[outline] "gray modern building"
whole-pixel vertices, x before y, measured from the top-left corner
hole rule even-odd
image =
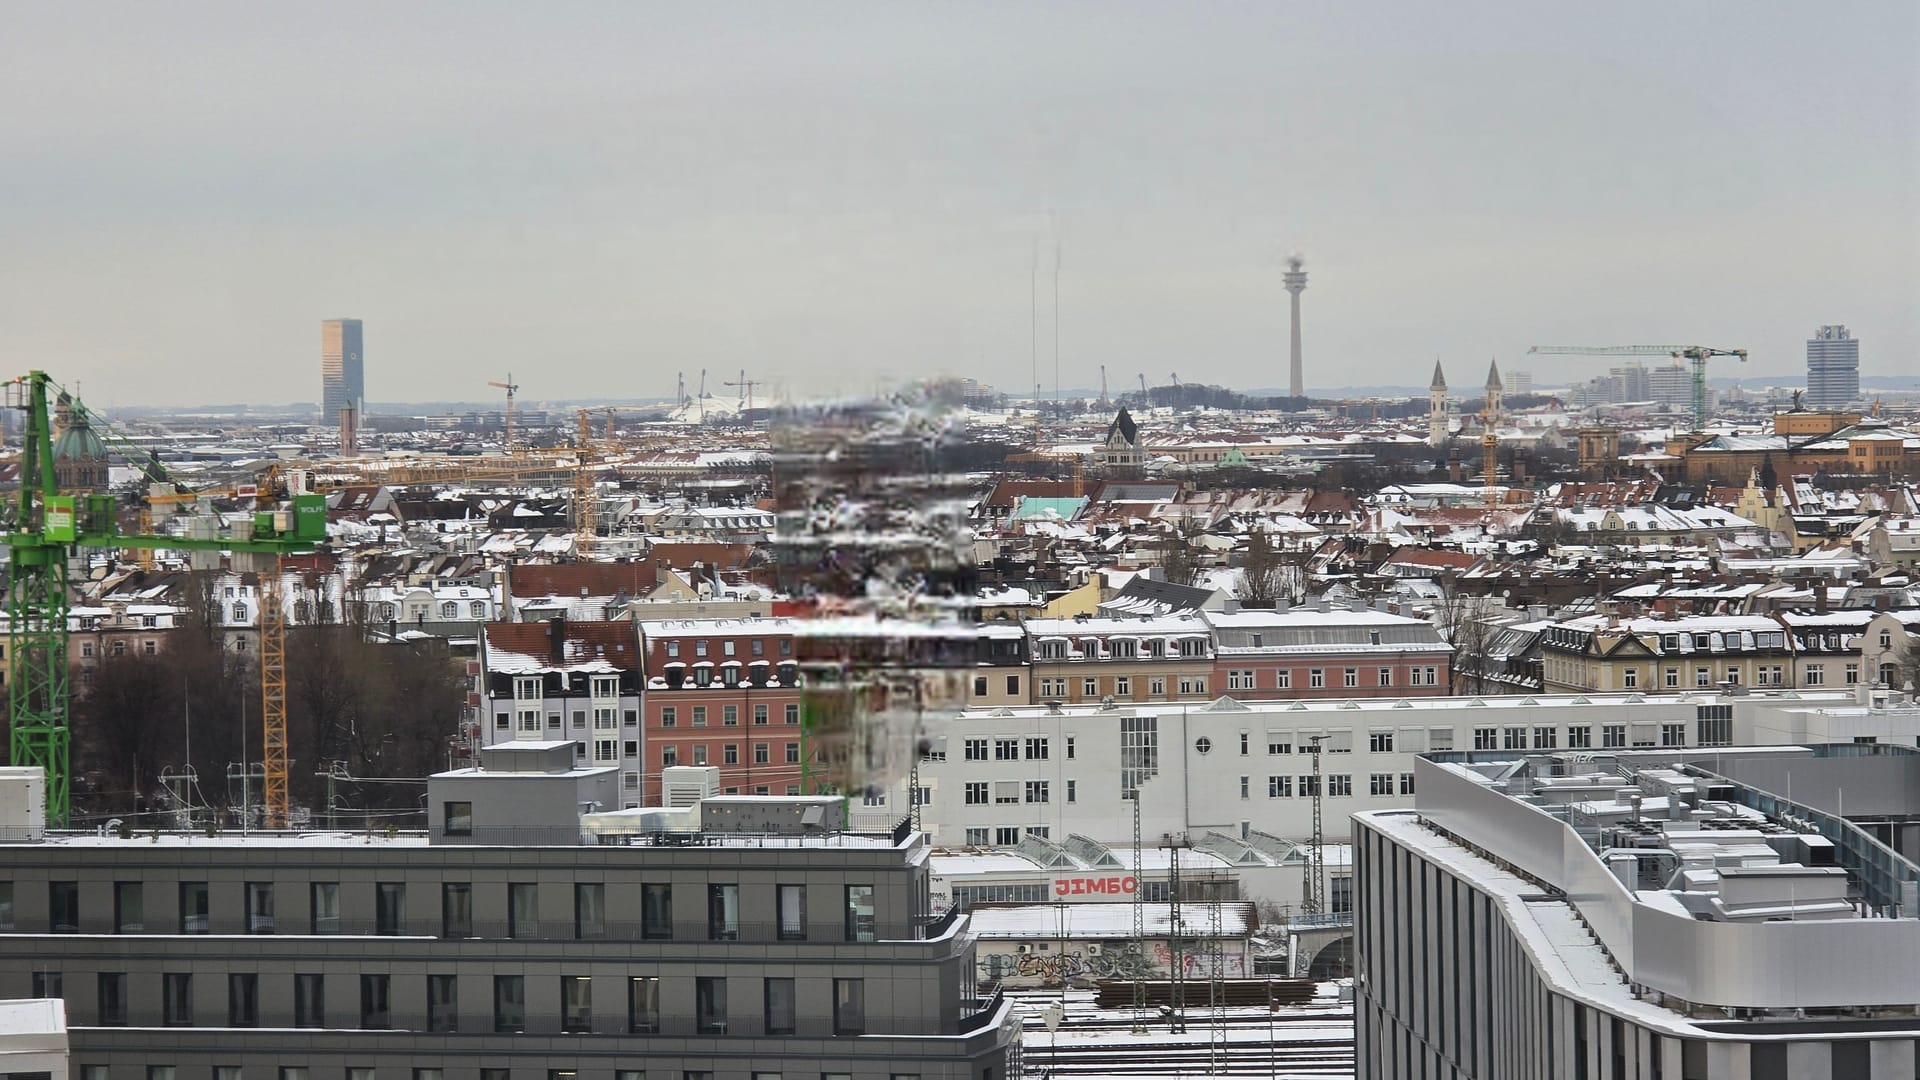
[[[1903,745],[1845,744],[1603,752],[1436,754],[1418,762],[1415,808],[1356,814],[1356,1034],[1360,1077],[1882,1080],[1915,1077],[1920,1033],[1920,894],[1920,754]]]
[[[1859,371],[1859,343],[1844,325],[1822,325],[1807,343],[1807,382],[1806,405],[1816,408],[1830,408],[1842,406],[1858,400],[1860,396]]]
[[[342,410],[351,407],[358,411],[362,409],[365,395],[363,329],[361,319],[335,319],[322,322],[322,350],[321,363],[322,385],[322,425],[330,425],[338,421]]]
[[[845,830],[840,800],[738,797],[674,810],[620,810],[617,768],[576,766],[570,744],[484,750],[482,766],[432,777],[427,834],[47,834],[0,848],[0,998],[65,998],[74,1073],[89,1080],[894,1080],[1002,1080],[1019,1076],[1018,1017],[1009,1003],[975,990],[975,938],[966,915],[929,916],[928,841],[905,825],[873,834]]]

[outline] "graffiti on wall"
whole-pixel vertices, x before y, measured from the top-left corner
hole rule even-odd
[[[1243,978],[1247,976],[1247,956],[1243,953],[1222,951],[1217,957],[1204,950],[1183,952],[1181,959],[1184,978],[1193,979],[1220,978]],[[1155,967],[1163,972],[1171,972],[1173,959],[1169,944],[1155,941],[1152,945]]]
[[[990,954],[985,957],[987,979],[1022,978],[1052,985],[1080,979],[1162,978],[1171,972],[1172,952],[1165,942],[1154,942],[1150,957],[1130,947],[1105,948],[1096,953],[1075,949],[1059,952],[1033,952],[1018,954]],[[1215,957],[1202,951],[1183,953],[1181,966],[1184,978],[1203,979],[1214,977],[1216,973]],[[1222,952],[1218,958],[1217,975],[1224,978],[1243,978],[1247,976],[1248,964],[1246,954]]]

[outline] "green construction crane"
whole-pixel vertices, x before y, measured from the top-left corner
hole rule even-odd
[[[69,564],[77,548],[140,548],[229,552],[270,557],[277,568],[279,556],[309,552],[326,537],[324,495],[297,495],[287,511],[262,511],[223,534],[183,537],[119,532],[116,497],[102,494],[62,495],[57,488],[47,394],[55,385],[44,372],[34,371],[6,383],[6,406],[24,411],[19,491],[7,540],[11,561],[8,569],[10,761],[15,766],[38,766],[44,770],[48,819],[55,826],[67,825],[70,807],[70,681],[68,661]],[[281,700],[279,744],[284,753],[284,704]],[[270,617],[262,603],[263,638]],[[263,664],[263,686],[273,683]]]
[[[1724,349],[1696,346],[1664,345],[1630,345],[1626,346],[1535,346],[1528,349],[1529,354],[1554,355],[1646,356],[1668,355],[1675,360],[1686,359],[1691,367],[1693,431],[1704,430],[1708,409],[1707,361],[1712,357],[1733,357],[1744,363],[1749,356],[1746,349]]]

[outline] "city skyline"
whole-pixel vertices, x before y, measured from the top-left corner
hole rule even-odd
[[[1906,373],[1920,354],[1916,291],[1916,12],[1908,6],[1650,5],[1605,14],[1485,2],[1464,7],[1174,11],[1150,6],[969,11],[851,6],[841,18],[769,7],[751,21],[731,13],[589,6],[563,18],[503,7],[452,13],[428,5],[348,19],[211,4],[168,15],[129,5],[106,17],[54,7],[23,12],[0,50],[0,130],[20,152],[0,219],[13,354],[103,391],[100,404],[188,404],[216,376],[225,396],[254,402],[310,399],[312,320],[348,310],[380,326],[382,400],[486,399],[485,382],[524,370],[529,401],[589,392],[664,398],[678,372],[747,373],[778,393],[852,392],[942,373],[1052,389],[1056,338],[1062,389],[1147,380],[1286,387],[1289,342],[1285,255],[1300,251],[1314,274],[1303,331],[1305,385],[1422,384],[1435,356],[1519,358],[1529,344],[1670,340],[1750,349],[1754,372],[1799,369],[1808,326],[1842,320],[1872,342],[1863,375]],[[338,45],[363,61],[351,87],[319,74]],[[1571,364],[1529,363],[1540,386],[1574,380]],[[1035,247],[1060,287],[1033,289]]]

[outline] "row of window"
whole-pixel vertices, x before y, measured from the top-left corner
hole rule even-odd
[[[639,925],[610,925],[605,884],[580,882],[573,885],[572,937],[585,940],[615,937],[614,931],[643,940],[670,940],[675,937],[672,887],[666,883],[639,885]],[[478,928],[473,916],[473,883],[447,882],[441,884],[441,936],[447,938],[486,936],[537,938],[544,936],[537,884],[507,883],[505,927]],[[808,886],[795,884],[773,885],[777,923],[771,927],[758,928],[746,937],[800,942],[808,939]],[[739,884],[713,883],[707,886],[708,941],[743,941]],[[859,884],[843,886],[843,940],[870,943],[876,936],[874,886]],[[158,933],[145,919],[145,882],[115,882],[112,889],[115,934]],[[79,933],[81,924],[80,885],[72,880],[48,882],[48,931],[54,933]],[[407,933],[407,888],[404,883],[376,882],[374,934],[391,936]],[[211,909],[208,882],[180,882],[177,933],[193,935],[209,933]],[[311,882],[308,932],[315,935],[343,933],[338,882]],[[273,882],[249,882],[244,884],[247,934],[276,934]],[[0,881],[0,930],[15,930],[14,883]],[[566,924],[548,922],[545,937]],[[471,830],[470,809],[463,826]],[[497,934],[479,934],[480,929],[493,929]],[[449,828],[459,827],[450,816]]]
[[[996,738],[968,738],[963,741],[964,761],[1015,761],[1023,759],[1022,750],[1025,760],[1050,760],[1051,739],[1047,737],[1000,737]],[[1075,759],[1077,747],[1075,736],[1065,736],[1064,757],[1068,760]]]
[[[1191,635],[1168,639],[1153,637],[1118,637],[1104,640],[1097,637],[1081,638],[1077,649],[1072,649],[1068,640],[1051,638],[1039,641],[1034,650],[1036,659],[1046,661],[1092,658],[1121,659],[1204,658],[1208,655],[1210,640],[1204,636]]]
[[[720,726],[738,726],[740,722],[739,706],[734,704],[720,705]],[[689,707],[690,727],[708,727],[709,705],[694,705]],[[678,726],[679,714],[677,706],[662,706],[659,716],[659,727],[670,728]],[[770,705],[763,703],[752,705],[752,723],[757,726],[768,725],[770,721]],[[790,702],[784,705],[783,719],[785,724],[797,726],[800,721],[799,704]]]
[[[459,1031],[458,980],[453,974],[425,975],[425,1014],[396,1017],[391,974],[362,974],[358,976],[358,1029],[416,1028],[437,1034]],[[654,976],[627,976],[627,1033],[656,1034],[662,1030],[660,977]],[[799,1030],[795,978],[762,978],[764,1035],[797,1035]],[[593,998],[594,979],[589,976],[560,976],[560,1032],[589,1033],[596,1031]],[[697,1034],[727,1034],[729,1021],[728,977],[696,977],[693,1010]],[[493,1033],[515,1033],[527,1031],[526,975],[493,976]],[[292,1027],[324,1028],[329,1026],[326,976],[316,973],[294,973]],[[161,1024],[170,1027],[196,1027],[194,973],[161,973]],[[261,1027],[259,974],[231,973],[226,976],[227,1002],[225,1026],[232,1028]],[[866,1029],[864,980],[857,978],[834,978],[832,1035],[862,1035]],[[130,976],[123,971],[96,974],[97,1025],[128,1026]],[[32,974],[35,998],[64,998],[63,974],[40,970]]]
[[[1551,726],[1507,726],[1474,728],[1473,750],[1560,750],[1560,728]],[[1652,747],[1685,747],[1687,726],[1683,721],[1657,724],[1649,723],[1637,723],[1630,743],[1628,724],[1600,724],[1600,748]],[[1595,749],[1594,725],[1573,725],[1565,728],[1565,749]],[[1731,720],[1729,716],[1725,721],[1729,736]]]
[[[1267,777],[1267,798],[1314,797],[1316,778],[1313,774],[1297,775],[1271,775]],[[1375,797],[1408,796],[1414,795],[1414,773],[1376,773],[1369,775],[1368,795]],[[1327,797],[1351,797],[1354,793],[1353,777],[1349,774],[1328,774],[1324,776]],[[1250,799],[1251,777],[1243,776],[1239,778],[1241,799]]]
[[[683,653],[680,640],[668,638],[664,642],[664,652],[668,658],[677,658]],[[748,641],[748,655],[758,657],[766,655],[765,639],[755,638]],[[704,658],[709,655],[710,645],[708,639],[694,639],[692,655]],[[778,656],[791,656],[793,652],[793,642],[791,638],[778,638]],[[721,656],[736,656],[737,642],[729,639],[721,642]]]
[[[1544,663],[1551,682],[1562,685],[1583,685],[1590,689],[1598,689],[1599,667],[1581,661],[1550,658]],[[1752,667],[1754,685],[1761,687],[1783,687],[1788,685],[1788,670],[1783,664],[1763,664]],[[1827,669],[1824,663],[1806,663],[1802,669],[1803,686],[1827,686]],[[1716,685],[1714,669],[1705,665],[1692,668],[1690,685],[1694,688],[1709,688]],[[1684,669],[1677,666],[1666,666],[1661,671],[1663,688],[1678,689],[1686,686]],[[1862,682],[1862,665],[1855,661],[1842,664],[1840,672],[1844,685],[1853,686]],[[1621,688],[1641,689],[1640,669],[1628,666],[1620,671]],[[1740,685],[1746,680],[1741,666],[1726,666],[1723,671],[1725,684]],[[1897,666],[1891,663],[1880,665],[1878,677],[1881,684],[1892,685],[1897,673]]]
[[[711,747],[705,743],[695,743],[690,748],[689,760],[682,762],[679,745],[669,743],[659,745],[659,755],[662,768],[685,764],[705,766],[711,764]],[[737,765],[741,763],[741,745],[736,743],[722,744],[719,765]],[[773,764],[771,743],[752,743],[752,763],[758,765]],[[789,741],[783,745],[782,764],[797,765],[801,763],[801,742]]]
[[[1259,669],[1236,669],[1227,672],[1227,690],[1259,690]],[[1439,686],[1438,665],[1408,668],[1408,681],[1410,686],[1419,687]],[[1375,688],[1394,687],[1394,669],[1390,667],[1373,668],[1369,686]],[[1340,687],[1348,689],[1360,688],[1362,684],[1362,669],[1357,667],[1340,668]],[[1309,668],[1307,672],[1306,689],[1323,689],[1328,687],[1328,668]],[[1271,689],[1285,690],[1294,689],[1293,671],[1289,669],[1277,669],[1272,672],[1275,680]]]
[[[108,655],[118,657],[126,655],[128,642],[124,639],[116,639],[108,643]],[[140,642],[140,654],[148,656],[157,655],[158,647],[156,639],[145,639]],[[95,643],[89,640],[80,642],[80,653],[83,658],[93,658],[96,654]]]
[[[1041,698],[1064,698],[1068,696],[1070,680],[1066,677],[1042,677],[1037,680],[1038,693]],[[1179,676],[1175,681],[1179,695],[1198,695],[1207,693],[1208,679],[1204,676]],[[1112,697],[1129,698],[1134,694],[1133,676],[1112,676]],[[1100,677],[1088,676],[1080,679],[1082,699],[1102,697]],[[1147,692],[1150,697],[1161,697],[1167,693],[1168,678],[1163,676],[1147,677]]]
[[[1052,784],[1047,780],[968,782],[964,785],[964,804],[969,805],[1010,804],[1043,804],[1051,802]],[[1077,802],[1077,781],[1073,779],[1063,780],[1065,803]],[[930,801],[930,790],[924,797]]]

